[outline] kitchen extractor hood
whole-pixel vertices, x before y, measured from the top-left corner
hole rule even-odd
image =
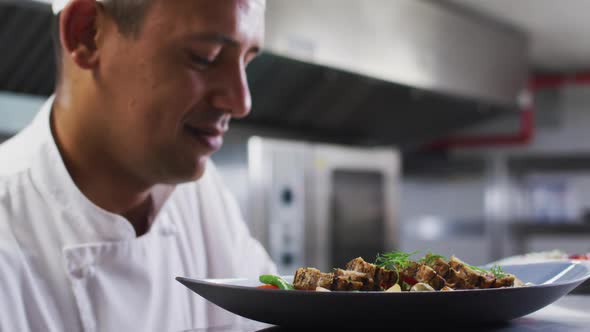
[[[478,98],[502,104],[513,104],[527,77],[527,39],[523,34],[452,7],[445,6],[443,1],[407,0],[269,0],[267,4],[267,22],[266,49],[274,53],[303,61],[340,69],[387,81],[424,89],[440,91],[462,96]]]
[[[266,53],[250,66],[250,83],[253,94],[254,113],[242,122],[267,127],[282,128],[283,132],[299,131],[312,139],[350,143],[391,144],[402,146],[417,146],[465,126],[517,109],[517,97],[524,87],[528,75],[527,38],[521,32],[437,1],[411,0],[297,0],[267,0]]]
[[[248,75],[253,97],[253,114],[234,125],[271,136],[306,138],[321,141],[360,144],[394,144],[402,147],[419,145],[463,127],[516,109],[516,99],[527,77],[527,39],[520,32],[445,5],[440,1],[412,0],[268,0],[267,5],[266,43],[263,54],[248,67]],[[0,41],[3,51],[0,55],[0,90],[45,95],[52,93],[55,71],[49,31],[51,15],[49,5],[32,1],[9,0],[0,2]]]
[[[243,134],[254,133],[266,136],[336,143],[362,145],[395,145],[404,149],[414,149],[460,128],[515,111],[515,106],[413,87],[311,63],[304,62],[273,54],[265,53],[251,64],[248,75],[253,97],[253,112],[234,126],[245,130]]]

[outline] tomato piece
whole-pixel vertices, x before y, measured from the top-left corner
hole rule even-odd
[[[255,288],[264,289],[278,289],[280,288],[274,285],[266,284],[264,285],[258,286]]]
[[[403,280],[403,281],[412,286],[418,283],[419,282],[415,279],[411,277],[405,277]]]

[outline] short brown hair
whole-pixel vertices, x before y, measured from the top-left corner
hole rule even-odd
[[[135,37],[141,30],[145,16],[153,0],[103,0],[101,3],[105,9],[113,18],[117,25],[120,32],[124,35]],[[59,26],[60,14],[54,16],[52,27],[52,36],[56,60],[56,83],[59,83],[62,72],[61,64],[62,56],[60,38],[60,30]]]

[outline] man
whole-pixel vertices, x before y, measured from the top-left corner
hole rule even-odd
[[[256,277],[262,273],[274,273],[275,267],[262,247],[250,236],[233,199],[224,187],[208,157],[219,148],[231,118],[240,118],[249,114],[251,102],[244,68],[259,52],[263,37],[264,0],[61,0],[54,4],[58,26],[58,80],[55,96],[50,98],[31,125],[0,148],[0,331],[173,331],[231,323],[233,316],[209,304],[174,280],[177,275],[198,278]]]

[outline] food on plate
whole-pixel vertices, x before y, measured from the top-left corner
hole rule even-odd
[[[292,285],[280,277],[279,276],[269,275],[262,275],[259,277],[259,281],[264,284],[263,286],[259,286],[259,288],[273,288],[287,290],[292,290],[294,289],[293,285]],[[274,286],[272,287],[265,287],[265,285],[268,286]]]
[[[378,255],[374,263],[367,262],[361,257],[355,258],[346,264],[345,269],[335,268],[331,273],[325,273],[316,268],[310,267],[303,267],[296,270],[292,285],[279,277],[266,275],[260,277],[260,282],[267,285],[273,285],[277,288],[287,290],[291,289],[309,291],[382,291],[387,292],[420,291],[449,291],[467,289],[481,289],[525,286],[525,284],[513,275],[505,272],[497,265],[488,270],[473,266],[466,263],[454,256],[448,259],[440,255],[429,253],[417,261],[411,259],[417,252],[409,253],[395,251]]]
[[[314,290],[318,287],[334,291],[358,290],[361,291],[375,291],[387,289],[397,283],[399,276],[396,270],[385,269],[366,262],[361,258],[355,258],[347,264],[346,270],[337,268],[331,273],[323,273],[315,268],[298,268],[295,274],[293,284],[295,289],[302,290]]]

